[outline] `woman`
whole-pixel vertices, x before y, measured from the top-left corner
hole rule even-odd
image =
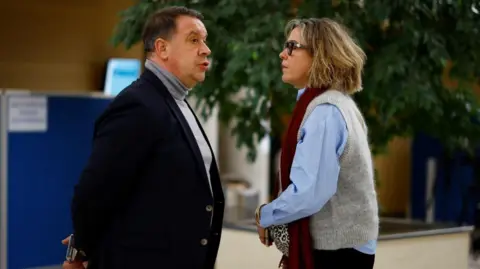
[[[289,22],[286,28],[287,39],[284,50],[279,54],[282,61],[282,80],[300,90],[297,101],[282,147],[279,178],[281,194],[271,203],[260,206],[257,212],[257,226],[261,242],[270,245],[266,240],[266,230],[287,223],[289,240],[287,256],[282,257],[283,268],[294,269],[332,269],[342,268],[369,269],[373,268],[379,226],[377,200],[374,184],[372,158],[368,142],[367,129],[362,115],[350,96],[361,89],[361,76],[366,56],[342,26],[333,20],[323,19],[297,19]]]

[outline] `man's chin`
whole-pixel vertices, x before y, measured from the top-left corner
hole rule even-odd
[[[206,77],[204,72],[203,74],[199,74],[195,76],[195,78],[198,83],[202,83],[205,79]]]

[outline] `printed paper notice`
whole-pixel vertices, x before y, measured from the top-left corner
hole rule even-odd
[[[10,132],[45,132],[47,129],[47,98],[44,96],[38,96],[21,95],[17,96],[9,96],[8,111],[9,117],[8,128]]]

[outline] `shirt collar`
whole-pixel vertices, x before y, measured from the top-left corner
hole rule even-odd
[[[305,88],[301,89],[299,89],[297,95],[297,102],[298,100],[304,92],[305,90]]]

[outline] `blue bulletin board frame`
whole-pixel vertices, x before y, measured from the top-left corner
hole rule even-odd
[[[1,113],[1,183],[0,187],[2,203],[0,224],[1,228],[0,269],[55,268],[49,266],[60,266],[64,260],[66,247],[60,241],[71,233],[70,203],[75,185],[90,153],[94,122],[109,104],[112,98],[87,94],[72,95],[44,93],[26,93],[30,96],[45,96],[47,105],[46,129],[35,131],[9,131],[9,100],[15,94],[4,94],[0,105]]]

